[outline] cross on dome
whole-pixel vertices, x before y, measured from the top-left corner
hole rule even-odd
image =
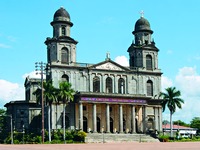
[[[139,12],[142,18],[144,17],[144,11],[142,10]]]

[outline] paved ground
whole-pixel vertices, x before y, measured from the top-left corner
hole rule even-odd
[[[23,145],[0,145],[0,150],[103,150],[101,149],[106,150],[200,150],[200,142],[183,142],[185,143],[179,142],[173,142],[159,143],[155,142],[149,143],[139,143],[134,142],[130,143],[111,143],[87,144],[45,144],[41,145],[43,144]]]

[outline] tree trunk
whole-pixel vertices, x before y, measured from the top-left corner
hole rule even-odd
[[[170,110],[170,137],[173,137],[173,127],[172,116],[172,112]]]
[[[49,138],[49,142],[51,142],[51,124],[50,117],[51,119],[50,115],[51,117],[50,112],[51,105],[49,105],[48,108],[48,126]]]
[[[64,143],[66,143],[65,138],[65,103],[63,103],[63,137]]]

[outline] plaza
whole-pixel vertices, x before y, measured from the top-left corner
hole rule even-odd
[[[116,149],[119,150],[126,150],[130,149],[139,150],[144,150],[149,149],[158,150],[162,149],[163,150],[189,150],[187,149],[194,150],[199,150],[200,146],[200,142],[164,142],[166,143],[159,142],[161,143],[156,142],[142,143],[135,142],[131,142],[131,143],[126,142],[124,143],[101,143],[95,144],[97,143],[89,144],[50,144],[52,145],[46,144],[42,144],[44,145],[39,144],[35,145],[36,144],[30,145],[0,145],[0,149],[3,150],[14,150],[12,149],[19,150],[28,150],[26,149],[33,150],[47,150],[45,149],[52,150],[56,150],[54,149],[61,150],[67,149],[72,150],[94,150],[92,149],[99,150],[103,149],[110,150]]]

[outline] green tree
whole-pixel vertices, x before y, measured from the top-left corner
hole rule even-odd
[[[51,116],[51,112],[50,114],[52,105],[53,102],[57,102],[57,99],[58,89],[55,88],[52,84],[52,80],[48,80],[47,82],[43,82],[43,94],[45,95],[43,95],[45,99],[48,106],[48,130],[49,140],[51,143],[51,120],[50,122],[51,118],[50,120]],[[41,88],[38,88],[37,90],[32,93],[36,95],[36,98],[39,103],[40,102],[41,102],[42,97],[42,93]]]
[[[0,118],[1,116],[0,121],[0,129],[2,129],[3,128],[5,124],[4,123],[4,117],[6,114],[6,113],[5,109],[1,109],[0,107]]]
[[[188,124],[180,120],[176,120],[178,121],[173,121],[173,124],[187,127],[190,127],[190,124]]]
[[[193,128],[198,128],[196,129],[200,130],[200,117],[194,117],[191,122],[190,127]]]
[[[75,92],[71,87],[71,83],[67,82],[61,82],[59,85],[59,91],[58,95],[61,100],[63,104],[63,138],[65,143],[65,112],[66,104],[68,104],[71,100],[72,102],[74,98],[74,94]]]
[[[178,107],[180,110],[182,107],[181,103],[184,103],[184,100],[180,98],[181,94],[181,92],[174,87],[169,87],[164,90],[166,90],[166,94],[165,92],[161,92],[160,95],[163,99],[162,104],[161,102],[163,109],[163,113],[165,110],[166,106],[167,106],[170,112],[170,134],[171,138],[173,136],[172,127],[172,116],[175,112],[176,111],[176,107]]]
[[[43,86],[44,88],[44,96],[46,100],[46,102],[48,106],[48,128],[49,142],[51,142],[51,121],[50,117],[51,119],[51,114],[52,104],[53,102],[57,102],[57,93],[58,93],[56,88],[52,85],[52,80],[48,80],[46,83],[45,81]]]
[[[169,121],[168,120],[164,120],[163,119],[162,124],[165,125],[169,124]]]
[[[9,132],[6,132],[6,128],[7,124],[6,122],[6,118],[5,114],[6,116],[6,111],[4,109],[0,109],[0,143],[3,143],[4,141],[4,140],[8,134],[7,133]]]

